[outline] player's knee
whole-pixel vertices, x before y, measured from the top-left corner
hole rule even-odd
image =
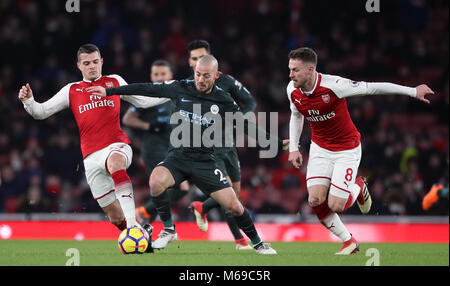
[[[308,186],[308,202],[311,208],[312,207],[316,207],[320,205],[326,200],[328,187],[327,186],[319,185]]]
[[[120,170],[122,170],[126,169],[126,158],[121,155],[114,153],[115,154],[111,154],[107,161],[107,167],[110,174],[112,174]]]
[[[308,198],[308,202],[310,207],[315,207],[319,206],[322,202],[322,200],[317,196],[309,196]]]
[[[150,192],[151,196],[158,196],[162,191],[162,185],[160,180],[156,179],[150,179],[149,184]]]
[[[234,202],[230,204],[229,209],[226,210],[233,216],[241,216],[243,214],[244,210],[244,209],[241,203],[237,200],[234,201]]]
[[[151,176],[149,182],[150,192],[151,196],[159,196],[166,188],[166,184],[165,180],[160,177],[156,176]]]

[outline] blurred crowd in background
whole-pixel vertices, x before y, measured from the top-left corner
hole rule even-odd
[[[213,54],[220,60],[220,71],[233,75],[249,89],[257,102],[257,112],[279,112],[279,138],[287,138],[290,112],[286,91],[288,81],[287,52],[301,46],[308,46],[316,50],[319,56],[318,71],[358,80],[392,82],[409,86],[425,83],[435,91],[430,106],[405,96],[380,96],[351,98],[347,100],[352,119],[362,135],[362,159],[359,172],[367,178],[374,203],[371,215],[448,215],[448,201],[440,202],[425,213],[421,207],[422,198],[434,183],[448,184],[449,167],[448,120],[449,97],[448,42],[448,1],[403,0],[381,1],[381,13],[367,13],[364,0],[316,1],[295,0],[285,1],[253,0],[176,1],[164,0],[80,1],[80,13],[67,13],[64,1],[1,0],[0,5],[0,213],[67,212],[101,212],[86,183],[79,144],[79,134],[71,111],[67,109],[43,121],[35,120],[25,112],[16,95],[22,84],[30,83],[36,100],[43,103],[67,83],[82,80],[76,65],[76,52],[79,46],[89,42],[98,45],[104,59],[103,74],[120,74],[128,83],[148,81],[150,64],[157,59],[167,59],[173,66],[176,79],[187,78],[191,72],[187,64],[187,43],[197,38],[210,41]],[[256,148],[239,149],[242,172],[242,201],[252,213],[290,214],[311,214],[307,201],[305,175],[310,139],[310,130],[307,122],[300,142],[305,164],[299,172],[288,163],[286,152],[273,159],[259,159]],[[140,155],[142,132],[124,128],[132,142],[134,161],[128,172],[134,183],[137,206],[149,197],[148,182]],[[180,219],[188,219],[187,206],[192,199],[202,199],[198,192],[193,192],[174,208]],[[352,207],[347,213],[359,213],[358,207]],[[122,108],[122,115],[129,106],[124,102]]]

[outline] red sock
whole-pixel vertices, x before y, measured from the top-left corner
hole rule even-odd
[[[131,181],[125,169],[114,172],[115,173],[111,174],[113,180],[116,187],[126,183],[131,183]]]
[[[125,170],[120,170],[115,172],[111,175],[113,179],[115,186],[115,193],[121,207],[127,223],[127,227],[131,227],[131,226],[136,224],[135,207],[134,197],[133,190],[130,178]]]
[[[343,241],[346,241],[352,237],[340,219],[338,215],[334,212],[332,212],[328,206],[328,202],[324,201],[320,206],[313,207],[313,209],[320,221],[329,231],[338,237]]]
[[[247,245],[247,242],[245,238],[239,238],[241,239],[236,239],[235,242],[237,244]]]
[[[312,208],[315,213],[320,221],[322,221],[331,214],[331,211],[329,207],[328,206],[328,202],[325,200],[323,203],[317,206],[313,207]]]

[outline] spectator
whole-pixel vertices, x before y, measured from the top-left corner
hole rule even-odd
[[[27,192],[26,196],[17,210],[18,212],[27,213],[38,213],[49,212],[49,206],[47,202],[42,196],[42,192],[39,186],[35,185],[31,185]]]

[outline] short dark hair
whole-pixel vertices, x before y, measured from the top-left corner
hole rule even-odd
[[[318,57],[316,53],[313,49],[306,47],[302,47],[294,50],[291,50],[288,55],[289,59],[300,60],[304,62],[313,63],[311,64],[317,65]]]
[[[159,60],[155,60],[152,64],[151,67],[156,66],[167,66],[172,72],[172,68],[171,65],[168,61],[161,59],[157,59]]]
[[[90,54],[94,52],[98,52],[101,58],[101,54],[99,49],[96,45],[92,44],[85,44],[81,46],[80,47],[77,52],[77,59],[79,62],[80,58],[80,54],[85,53]]]
[[[193,50],[199,49],[201,48],[205,48],[209,55],[211,53],[210,44],[205,40],[193,40],[195,41],[191,41],[187,46],[187,49],[189,53]]]

